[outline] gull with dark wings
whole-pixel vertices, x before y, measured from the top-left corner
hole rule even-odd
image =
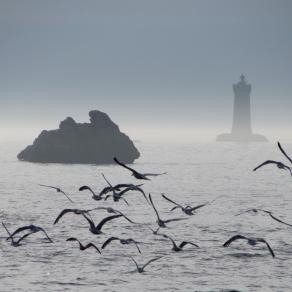
[[[9,236],[8,238],[11,239],[11,245],[15,247],[22,245],[20,244],[22,240],[23,240],[27,237],[33,233],[34,232],[30,232],[24,235],[17,240],[14,240],[13,236],[11,234],[3,222],[2,221],[2,225],[5,229]]]
[[[162,173],[141,173],[137,171],[132,168],[129,167],[123,163],[121,163],[115,156],[113,159],[116,163],[132,172],[132,177],[133,175],[136,179],[140,179],[149,180],[148,176],[157,176],[161,175],[166,174],[166,172]]]
[[[269,211],[261,209],[252,208],[252,209],[247,210],[240,213],[235,216],[243,215],[242,214],[251,212],[256,213],[262,212],[267,214],[273,219],[278,222],[288,226],[291,227],[292,227],[292,224],[287,223],[276,217],[275,217],[271,211]]]
[[[91,247],[95,249],[100,255],[101,253],[100,251],[93,243],[89,243],[86,245],[85,246],[81,244],[81,243],[77,238],[71,237],[66,240],[67,241],[75,241],[79,243],[79,248],[82,252],[83,251]]]
[[[131,238],[126,239],[122,239],[117,237],[111,237],[109,238],[103,243],[102,248],[103,249],[105,249],[106,246],[113,241],[116,240],[120,242],[120,244],[124,245],[127,244],[135,244],[136,247],[139,253],[141,253],[141,251],[138,245],[139,244],[142,242],[138,242]]]
[[[117,218],[122,217],[122,215],[121,214],[109,216],[101,220],[99,224],[97,225],[96,226],[92,219],[89,218],[84,214],[81,215],[88,221],[90,227],[89,228],[90,232],[94,234],[101,234],[102,232],[101,230],[105,223],[107,223],[107,222]]]
[[[154,210],[157,217],[157,221],[156,221],[158,225],[158,226],[163,228],[167,227],[166,224],[167,223],[175,221],[178,221],[185,220],[185,218],[176,218],[172,219],[164,220],[161,219],[157,210],[152,200],[151,194],[149,194],[149,199],[152,206]]]
[[[130,257],[135,264],[138,272],[140,273],[144,272],[144,269],[151,263],[163,257],[161,256],[159,257],[157,257],[150,260],[142,266],[139,266],[133,257]]]
[[[240,235],[236,235],[232,237],[227,241],[223,244],[223,247],[228,247],[232,242],[237,240],[242,239],[246,240],[249,245],[254,246],[259,243],[264,243],[267,247],[269,251],[273,258],[275,255],[272,249],[265,239],[261,238],[250,238]]]
[[[183,206],[175,202],[167,197],[163,194],[162,193],[162,197],[168,201],[176,205],[176,206],[171,209],[170,211],[172,211],[178,208],[180,208],[182,211],[183,212],[187,215],[193,215],[196,213],[192,213],[196,210],[205,206],[209,204],[209,202],[195,206],[196,207],[187,206],[183,207]]]
[[[79,190],[80,191],[89,190],[92,194],[92,199],[96,200],[97,201],[101,200],[103,199],[102,195],[103,195],[102,193],[98,194],[95,193],[89,186],[85,185],[84,185],[80,187]]]
[[[59,221],[64,215],[68,213],[72,213],[78,215],[85,214],[83,213],[88,213],[94,210],[98,209],[98,206],[97,208],[84,210],[80,209],[63,209],[56,219],[55,218],[54,225],[59,222]]]
[[[187,245],[192,245],[199,248],[199,246],[191,242],[187,241],[182,241],[178,246],[175,242],[170,236],[163,234],[159,234],[166,238],[170,240],[171,241],[173,246],[172,249],[173,251],[177,252],[182,251],[184,246]]]
[[[59,192],[65,195],[70,202],[73,203],[74,203],[73,201],[61,188],[52,186],[39,184],[39,186],[41,186],[54,189],[58,192]]]
[[[289,170],[289,171],[292,177],[292,171],[290,167],[279,161],[269,160],[268,160],[264,162],[253,169],[253,171],[255,171],[260,168],[266,165],[271,164],[275,164],[279,169],[288,170]]]
[[[51,242],[53,242],[51,238],[48,235],[45,230],[41,227],[31,224],[31,225],[21,227],[14,231],[7,239],[8,240],[10,239],[15,235],[20,232],[25,231],[30,231],[30,233],[32,233],[43,232],[48,240]]]

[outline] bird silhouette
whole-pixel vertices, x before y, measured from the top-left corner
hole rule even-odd
[[[149,180],[148,176],[157,176],[161,175],[166,174],[166,172],[162,173],[141,173],[137,171],[132,168],[129,167],[123,163],[121,163],[115,156],[113,159],[116,163],[125,168],[131,171],[133,176],[137,179]]]
[[[157,257],[150,260],[142,266],[139,266],[133,257],[130,257],[135,264],[138,272],[141,273],[143,273],[145,268],[151,263],[162,258],[161,256],[159,257]]]
[[[232,237],[223,244],[223,247],[228,247],[232,242],[237,240],[242,239],[246,240],[249,245],[254,246],[258,243],[264,243],[267,247],[269,251],[273,258],[275,255],[272,249],[265,239],[261,238],[250,238],[240,235],[236,235]]]
[[[77,238],[71,237],[66,240],[67,241],[75,241],[79,243],[79,248],[82,252],[83,251],[91,247],[95,249],[100,255],[101,253],[100,251],[93,243],[89,243],[86,245],[85,246],[81,244],[81,243]]]
[[[106,246],[113,241],[117,240],[118,241],[123,245],[128,244],[135,244],[136,247],[139,253],[141,253],[141,251],[138,245],[138,244],[142,242],[138,242],[131,238],[126,239],[122,239],[117,237],[112,237],[108,238],[104,243],[103,242],[102,249],[105,249]]]
[[[39,184],[39,186],[41,186],[54,189],[58,192],[59,192],[65,195],[70,202],[73,203],[74,203],[73,201],[61,188],[47,185]]]

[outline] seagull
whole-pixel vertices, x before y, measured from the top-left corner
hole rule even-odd
[[[93,209],[88,210],[76,209],[65,209],[61,211],[61,212],[55,220],[54,222],[54,226],[65,214],[69,213],[73,213],[77,215],[80,215],[84,213],[88,213],[94,210],[98,209],[99,208],[95,208]]]
[[[66,196],[68,200],[72,203],[74,203],[66,193],[60,188],[52,186],[45,185],[39,184],[39,186],[41,186],[54,189],[58,192],[60,192]]]
[[[2,224],[9,236],[8,238],[11,239],[11,245],[15,247],[22,245],[20,243],[20,242],[27,237],[33,233],[33,232],[28,233],[19,238],[16,242],[13,237],[3,222],[2,223]]]
[[[95,248],[98,253],[101,254],[100,250],[92,243],[88,243],[86,246],[82,245],[80,241],[76,238],[72,237],[69,238],[65,241],[77,241],[79,244],[79,248],[82,252],[83,251],[91,247]]]
[[[82,215],[88,222],[90,226],[89,230],[94,234],[101,234],[102,232],[101,230],[104,224],[109,221],[118,218],[123,216],[121,214],[115,215],[110,216],[103,219],[102,219],[98,225],[95,225],[95,224],[92,219],[88,218],[84,213]]]
[[[137,248],[139,253],[141,253],[141,250],[139,248],[138,243],[142,243],[136,241],[131,238],[127,239],[121,239],[117,237],[112,237],[108,238],[104,243],[103,242],[102,249],[106,249],[104,248],[111,242],[115,240],[119,240],[121,244],[135,244],[136,248]]]
[[[32,225],[24,226],[19,228],[10,235],[7,239],[8,240],[10,239],[15,235],[20,232],[25,231],[23,230],[28,230],[32,233],[40,232],[40,231],[44,233],[47,238],[51,243],[53,242],[51,238],[48,235],[45,230],[41,227],[31,224]]]
[[[113,190],[112,189],[113,193],[112,195],[107,195],[105,198],[106,201],[108,198],[108,197],[112,196],[114,201],[119,201],[119,199],[123,199],[127,204],[128,206],[129,204],[127,202],[122,196],[123,195],[130,191],[137,191],[141,193],[144,197],[148,204],[149,204],[149,202],[144,192],[140,187],[133,185],[133,186],[125,188],[125,189],[119,192],[115,192],[117,191]]]
[[[282,147],[279,141],[278,143],[277,143],[280,150],[283,154],[290,162],[292,165],[292,160],[286,153]]]
[[[172,250],[176,252],[182,251],[183,247],[188,244],[191,245],[192,245],[199,248],[199,246],[191,242],[186,241],[182,241],[179,245],[178,247],[177,245],[173,239],[169,236],[164,234],[159,234],[166,238],[170,240],[171,241],[173,245]]]
[[[177,206],[173,207],[170,211],[172,211],[178,208],[180,208],[185,214],[190,215],[194,215],[193,211],[194,211],[209,204],[209,202],[208,202],[204,204],[198,205],[194,207],[188,206],[184,207],[181,205],[175,202],[167,197],[163,194],[161,194],[163,198],[172,203],[176,205]]]
[[[97,201],[104,199],[102,198],[102,194],[97,195],[89,186],[85,185],[83,187],[82,185],[79,189],[79,191],[89,190],[92,194],[92,198]]]
[[[161,175],[166,174],[166,172],[157,174],[151,173],[145,173],[143,174],[138,172],[132,168],[129,167],[122,163],[115,157],[113,159],[116,163],[129,170],[132,172],[132,176],[133,176],[137,179],[151,180],[146,176],[157,176]]]
[[[147,226],[152,232],[154,235],[161,235],[163,234],[159,233],[158,232],[160,228],[160,226],[155,230],[148,226]]]
[[[268,248],[270,253],[271,253],[272,257],[275,257],[275,255],[272,249],[265,239],[259,238],[250,238],[240,235],[236,235],[232,237],[227,241],[223,244],[223,247],[227,247],[234,241],[239,239],[243,239],[247,240],[248,244],[252,246],[254,246],[258,243],[265,243]]]
[[[265,210],[261,209],[252,208],[252,209],[247,210],[236,215],[237,216],[241,215],[245,213],[252,212],[254,213],[263,212],[267,214],[273,219],[278,222],[288,226],[291,227],[292,227],[292,224],[287,223],[274,216],[272,212],[270,211]]]
[[[133,224],[140,224],[142,223],[138,223],[134,222],[125,215],[120,211],[112,208],[113,207],[104,207],[100,206],[100,207],[95,208],[92,210],[97,210],[102,209],[100,210],[105,210],[109,213],[118,214],[122,215],[126,220]]]
[[[289,171],[292,177],[292,171],[290,167],[279,161],[269,160],[268,160],[264,162],[252,170],[255,171],[261,167],[268,164],[276,164],[276,165],[279,169],[288,170],[289,170]]]
[[[151,263],[163,257],[161,256],[159,257],[157,257],[150,260],[145,264],[141,267],[139,266],[138,265],[134,258],[132,257],[130,257],[135,264],[138,272],[140,273],[144,272],[144,270],[146,267],[147,266]]]
[[[157,221],[156,221],[158,225],[158,226],[163,228],[168,227],[164,224],[166,223],[173,222],[171,221],[176,221],[185,220],[185,218],[179,218],[164,220],[162,220],[159,216],[157,209],[155,207],[151,197],[151,194],[149,194],[149,199],[153,208],[155,212],[157,217]]]

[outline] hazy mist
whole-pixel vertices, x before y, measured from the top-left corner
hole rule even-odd
[[[237,82],[240,74],[244,73],[251,84],[252,120],[253,131],[266,135],[270,140],[277,139],[291,140],[292,109],[292,56],[291,19],[292,5],[291,0],[207,0],[195,1],[180,0],[84,1],[71,0],[31,1],[0,0],[0,58],[1,140],[25,139],[31,141],[41,130],[56,128],[61,120],[70,115],[78,122],[88,121],[88,110],[93,109],[104,111],[133,139],[166,141],[214,140],[217,134],[231,130],[233,99],[232,84]]]

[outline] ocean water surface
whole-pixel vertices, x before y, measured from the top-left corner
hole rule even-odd
[[[142,156],[132,166],[142,172],[167,172],[167,174],[147,181],[138,181],[125,169],[117,165],[103,166],[87,165],[38,164],[18,161],[15,156],[26,145],[22,143],[1,143],[0,148],[0,216],[11,232],[19,227],[33,223],[44,228],[54,241],[50,244],[41,233],[30,235],[19,248],[11,246],[4,228],[0,227],[0,291],[232,291],[292,291],[292,228],[279,223],[266,214],[245,213],[239,216],[237,214],[251,208],[260,208],[272,211],[274,215],[284,221],[292,224],[292,179],[289,173],[270,165],[253,172],[253,168],[268,158],[288,163],[277,148],[276,143],[264,143],[238,144],[234,143],[160,144],[141,143],[136,144]],[[187,218],[184,220],[170,223],[161,231],[179,242],[183,240],[194,242],[201,248],[186,246],[182,252],[174,252],[170,241],[160,236],[154,236],[147,226],[156,227],[154,211],[139,192],[129,192],[125,197],[130,205],[120,202],[92,200],[90,192],[79,192],[78,187],[88,185],[98,192],[106,185],[101,173],[113,184],[122,183],[142,183],[146,195],[150,192],[162,218]],[[111,206],[123,212],[131,219],[145,225],[134,225],[122,218],[106,223],[100,236],[89,233],[87,221],[81,216],[67,213],[55,226],[53,221],[64,208],[91,208],[100,206]],[[76,242],[65,242],[68,237],[77,237],[83,243],[93,242],[100,248],[103,242],[111,236],[130,238],[143,242],[140,246],[142,253],[138,253],[134,245],[122,245],[114,241],[99,254],[93,249],[80,251]],[[273,259],[264,243],[252,247],[244,241],[236,241],[226,248],[221,245],[232,236],[237,234],[267,239],[277,256]],[[193,206],[216,200],[198,210],[194,216],[187,216],[179,210],[170,211],[173,205],[161,197],[161,192],[180,204]],[[159,256],[163,257],[147,267],[144,273],[138,274],[130,255],[141,265],[150,259]],[[63,195],[37,184],[58,186],[70,195],[75,203],[70,203]],[[109,214],[102,210],[90,213],[97,223]],[[292,155],[292,144],[282,146]]]

